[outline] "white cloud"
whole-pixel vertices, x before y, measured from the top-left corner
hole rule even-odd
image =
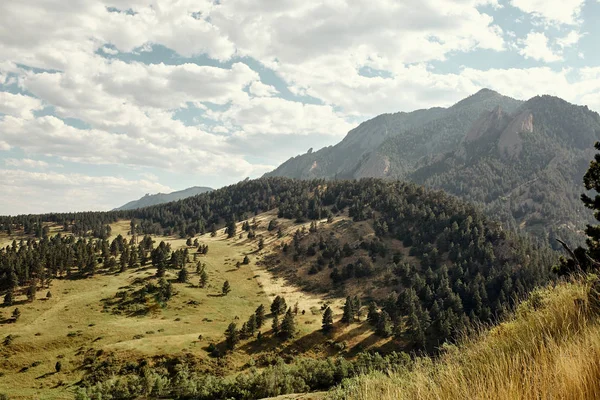
[[[535,16],[543,19],[551,23],[566,24],[576,24],[578,21],[582,7],[586,0],[511,0],[511,5]]]
[[[23,118],[28,119],[33,117],[33,111],[42,109],[43,107],[42,102],[38,99],[32,97],[19,94],[14,94],[7,92],[0,91],[0,113]]]
[[[77,211],[94,210],[108,210],[121,205],[126,202],[142,196],[146,193],[167,192],[173,191],[170,187],[144,179],[138,180],[130,180],[118,177],[108,176],[89,176],[75,173],[67,174],[31,172],[29,171],[0,169],[0,190],[3,194],[0,198],[0,209],[6,214]]]
[[[254,81],[249,87],[249,92],[253,95],[259,97],[271,97],[276,95],[279,93],[276,88],[270,85],[265,84],[260,81]]]
[[[462,71],[461,76],[482,87],[488,87],[508,96],[520,99],[528,99],[537,95],[547,94],[559,97],[576,104],[586,105],[600,113],[600,98],[597,94],[600,90],[600,68],[584,68],[578,72],[568,69],[556,71],[548,67],[538,67],[540,68],[516,69],[492,69],[485,71],[467,68]]]
[[[543,62],[559,62],[565,49],[575,46],[581,37],[577,26],[563,36],[549,38],[543,33],[530,33],[524,41],[515,41],[513,31],[504,32],[493,16],[493,10],[503,6],[496,0],[430,0],[403,2],[388,0],[261,1],[247,0],[97,0],[0,1],[0,83],[15,84],[34,97],[0,92],[0,137],[0,150],[19,149],[32,158],[14,161],[13,168],[43,168],[32,164],[36,156],[49,154],[70,161],[89,164],[115,164],[139,176],[142,166],[199,176],[217,176],[224,184],[246,176],[258,176],[276,163],[312,146],[333,144],[360,120],[385,112],[410,111],[418,108],[449,105],[484,86],[522,99],[547,91],[597,108],[597,79],[592,71],[553,71],[548,68],[481,71],[465,67],[460,74],[441,74],[431,63],[478,49],[520,52],[523,56]],[[511,4],[534,16],[533,22],[545,27],[551,24],[577,24],[583,0],[511,0]],[[292,94],[317,98],[317,105],[282,99],[278,90],[249,66],[246,56],[273,70]],[[180,62],[179,56],[187,57],[203,53],[212,59],[236,62],[206,66]],[[173,60],[155,60],[160,45],[176,52]],[[140,59],[152,59],[152,65],[118,60],[130,51]],[[81,121],[91,129],[78,129],[61,121],[70,117]],[[363,67],[384,71],[381,76],[367,77],[359,74]],[[33,117],[44,106],[52,107],[55,116]],[[134,12],[109,12],[107,6]],[[143,180],[158,184],[156,177],[148,175]],[[184,122],[173,118],[183,115],[190,118]],[[45,69],[18,68],[17,64]],[[93,198],[81,197],[92,205]]]
[[[249,99],[234,105],[226,111],[218,113],[209,113],[209,117],[213,118],[231,131],[237,132],[241,135],[271,134],[276,135],[305,135],[319,133],[325,135],[331,135],[340,137],[354,126],[345,121],[343,117],[336,114],[331,106],[304,104],[273,97],[269,97]]]
[[[185,141],[176,141],[168,137],[152,142],[143,137],[137,138],[95,129],[83,130],[67,125],[61,120],[52,116],[45,116],[29,120],[7,117],[0,119],[0,130],[3,134],[3,139],[12,146],[18,147],[32,154],[53,155],[69,161],[92,164],[118,164],[134,166],[151,166],[173,171],[181,171],[233,178],[238,178],[265,172],[273,166],[250,164],[240,155],[229,154],[223,151],[211,150],[203,145],[201,141],[196,141],[191,138]]]
[[[35,160],[26,158],[20,159],[10,158],[4,160],[5,165],[13,167],[28,168],[43,169],[47,168],[51,165],[45,161],[39,160]]]
[[[553,51],[549,46],[548,39],[544,33],[540,32],[530,32],[522,42],[523,47],[518,52],[526,58],[530,58],[539,61],[550,62],[554,62],[562,60],[562,56]]]
[[[582,36],[578,31],[574,30],[571,30],[566,36],[559,38],[556,39],[556,43],[562,48],[566,48],[571,47],[578,43]]]

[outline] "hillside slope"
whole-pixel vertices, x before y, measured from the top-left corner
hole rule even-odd
[[[187,189],[166,194],[165,193],[147,194],[138,200],[134,200],[114,209],[113,211],[120,210],[131,210],[170,202],[180,200],[214,190],[208,187],[199,187],[195,186]]]
[[[373,179],[327,182],[323,180],[298,181],[283,177],[251,180],[180,201],[129,211],[0,217],[4,232],[0,238],[8,246],[0,248],[0,293],[4,298],[0,331],[8,344],[0,349],[3,358],[0,391],[34,396],[49,391],[65,398],[68,389],[58,384],[63,380],[75,384],[83,399],[156,397],[209,399],[218,398],[252,399],[302,391],[324,390],[364,371],[380,371],[404,361],[397,350],[435,353],[441,344],[477,323],[492,323],[507,313],[521,296],[551,280],[549,269],[555,258],[548,249],[505,230],[470,205],[452,196],[413,184]],[[286,303],[263,313],[264,324],[255,332],[247,331],[258,304],[273,305],[278,296],[285,298]],[[225,329],[234,331],[235,344],[230,345]],[[61,360],[63,370],[53,374],[51,367]],[[45,373],[34,387],[30,384],[36,373]],[[25,225],[41,235],[25,234]],[[53,292],[43,299],[40,290]]]
[[[407,113],[383,114],[363,123],[349,132],[341,142],[333,146],[292,158],[265,176],[282,176],[305,179],[312,178],[324,178],[399,177],[412,170],[414,165],[421,157],[455,148],[459,144],[465,130],[480,116],[481,112],[500,106],[508,110],[515,110],[522,102],[499,94],[486,88],[461,101],[449,108],[434,108]],[[402,154],[398,154],[396,158],[390,158],[384,150],[396,143],[402,143]]]
[[[352,131],[337,145],[292,158],[273,171],[270,175],[306,178],[320,177],[328,179],[372,177],[407,180],[444,190],[479,205],[513,229],[522,228],[556,246],[555,236],[574,244],[583,242],[582,231],[589,218],[578,199],[584,189],[580,179],[593,155],[593,143],[600,139],[600,116],[586,107],[577,106],[555,97],[538,95],[524,103],[485,89],[447,109],[438,108],[410,113],[384,114],[364,123]]]
[[[583,228],[591,217],[578,198],[584,190],[581,179],[593,155],[593,143],[600,139],[600,116],[584,107],[573,105],[552,96],[538,96],[527,101],[513,115],[500,108],[484,114],[466,133],[463,141],[457,150],[435,157],[408,176],[410,180],[435,188],[443,190],[480,205],[491,214],[499,216],[512,227],[520,226],[540,237],[570,239],[571,243],[578,240],[571,234]]]
[[[587,282],[561,283],[556,287],[533,292],[527,301],[521,304],[513,318],[456,346],[445,346],[445,353],[438,359],[421,358],[408,362],[392,374],[376,373],[346,381],[340,388],[329,393],[325,398],[334,399],[378,400],[415,399],[497,399],[502,400],[523,399],[596,399],[600,397],[600,323],[598,309],[598,291]]]

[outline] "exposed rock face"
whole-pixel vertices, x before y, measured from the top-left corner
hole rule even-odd
[[[380,177],[387,177],[390,171],[390,166],[391,164],[389,158],[384,156],[378,157],[369,157],[367,161],[356,171],[355,176],[358,179],[365,177],[379,176]]]
[[[521,101],[503,96],[491,90],[484,89],[448,108],[433,107],[429,109],[380,115],[359,125],[350,131],[342,141],[335,145],[291,158],[266,176],[283,176],[306,179],[312,178],[343,179],[366,177],[379,177],[402,178],[413,170],[422,157],[434,156],[439,153],[455,150],[464,138],[464,134],[484,110],[492,110],[499,105],[503,107],[497,111],[501,114],[513,112],[522,105]]]
[[[530,110],[525,110],[515,117],[502,133],[498,141],[498,151],[503,155],[511,157],[514,157],[519,155],[522,149],[522,134],[533,132],[533,116]]]
[[[498,105],[495,109],[490,112],[484,112],[480,118],[475,122],[467,133],[465,138],[465,142],[473,142],[478,140],[482,138],[486,133],[497,129],[498,126],[503,123],[506,115]]]

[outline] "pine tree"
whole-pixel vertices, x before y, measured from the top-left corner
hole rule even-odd
[[[177,281],[180,283],[186,283],[188,280],[188,272],[186,268],[182,268],[179,272]]]
[[[351,298],[348,296],[345,303],[344,307],[343,314],[341,321],[344,323],[348,324],[353,321],[354,317],[353,303]]]
[[[257,319],[255,314],[252,314],[249,318],[247,322],[247,327],[248,333],[250,336],[254,336],[255,333],[257,328]]]
[[[19,308],[15,308],[12,313],[12,318],[16,321],[20,318],[21,314]]]
[[[138,251],[135,248],[135,246],[133,246],[129,254],[128,267],[128,268],[133,269],[138,267],[139,265]]]
[[[275,335],[279,333],[280,326],[279,325],[279,319],[278,314],[274,314],[272,324],[272,328],[273,332]]]
[[[263,326],[264,323],[266,318],[265,313],[265,308],[263,304],[260,304],[255,311],[256,320],[256,324],[259,329]]]
[[[360,318],[362,314],[361,310],[362,306],[362,302],[358,296],[354,296],[352,300],[352,306],[354,314],[354,318],[360,321]]]
[[[199,285],[202,288],[206,287],[206,286],[208,282],[208,275],[206,271],[204,270],[202,270],[200,274]]]
[[[28,288],[27,293],[27,298],[29,302],[33,302],[36,298],[37,288],[35,280],[33,280],[31,284]]]
[[[232,238],[235,237],[237,228],[234,220],[233,218],[227,223],[226,228],[226,230],[228,238]]]
[[[296,335],[296,326],[294,316],[290,307],[286,313],[281,324],[280,333],[281,337],[285,340],[292,338]]]
[[[379,319],[379,313],[378,313],[376,304],[374,302],[370,302],[368,307],[368,311],[367,320],[372,326],[376,326]]]
[[[287,308],[286,302],[284,298],[280,296],[276,296],[276,297],[272,303],[270,309],[272,314],[277,315],[279,315],[284,314]]]
[[[384,309],[379,315],[379,316],[376,328],[376,332],[379,336],[384,337],[389,337],[392,332],[392,324],[391,319],[388,313]]]
[[[229,324],[229,325],[225,332],[226,339],[226,343],[227,347],[231,350],[233,350],[240,339],[239,332],[235,323],[233,322]]]
[[[249,264],[250,262],[250,260],[248,256],[246,254],[246,257],[245,255],[242,263],[245,265]]]
[[[330,331],[333,327],[333,313],[330,307],[328,305],[323,314],[322,321],[322,329],[325,333],[326,332]]]
[[[4,303],[2,303],[6,306],[10,306],[13,305],[14,301],[14,293],[12,289],[9,289],[5,295],[4,298]]]
[[[59,361],[57,361],[55,365],[55,369],[56,373],[57,373],[61,372],[62,366],[61,362]]]
[[[230,285],[228,281],[225,281],[222,288],[222,293],[225,297],[231,290],[231,289]]]

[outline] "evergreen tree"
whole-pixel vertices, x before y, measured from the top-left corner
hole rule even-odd
[[[278,314],[274,314],[273,317],[272,326],[272,330],[275,335],[277,335],[279,332],[280,327],[279,322],[279,318]]]
[[[255,333],[257,328],[257,319],[255,314],[252,314],[249,318],[246,324],[247,324],[247,327],[248,335],[253,336],[254,336]]]
[[[248,256],[246,254],[246,257],[245,255],[242,263],[245,265],[249,264],[250,262],[250,260]]]
[[[290,307],[286,312],[281,324],[280,333],[281,337],[285,340],[293,338],[296,334],[296,326],[294,316]]]
[[[236,225],[235,220],[232,218],[231,218],[226,227],[226,231],[228,238],[232,238],[235,237],[237,228]]]
[[[325,333],[326,332],[330,331],[333,327],[333,313],[330,307],[328,305],[323,314],[322,321],[322,329]]]
[[[360,321],[361,313],[362,303],[359,297],[355,295],[352,300],[352,306],[354,314],[354,318]]]
[[[348,296],[345,303],[343,311],[343,315],[341,321],[344,323],[348,324],[353,321],[354,317],[353,303],[351,298]]]
[[[21,314],[19,308],[15,308],[12,313],[12,318],[16,321],[20,318]]]
[[[33,302],[36,298],[37,288],[35,280],[33,280],[31,284],[28,288],[27,293],[27,298],[29,302]]]
[[[57,373],[61,372],[62,368],[62,365],[60,361],[57,361],[55,365],[55,369],[56,373]]]
[[[375,303],[371,301],[369,304],[368,309],[367,320],[372,326],[376,326],[378,321],[379,321],[379,314],[377,310],[377,307]]]
[[[138,267],[139,265],[139,255],[137,250],[134,245],[129,253],[128,268],[133,269]]]
[[[199,285],[201,288],[205,288],[208,282],[208,276],[207,272],[203,269],[200,274]]]
[[[265,312],[265,308],[263,304],[260,304],[255,311],[256,321],[257,328],[259,328],[260,329],[263,325],[266,319]]]
[[[4,303],[2,303],[6,306],[10,306],[13,305],[14,301],[14,293],[12,289],[9,289],[5,295],[4,298]]]
[[[188,280],[188,272],[186,268],[182,268],[179,272],[177,281],[180,283],[186,283]]]
[[[390,317],[388,313],[384,310],[379,315],[379,316],[376,328],[376,332],[378,336],[385,337],[389,337],[392,332],[392,322]]]
[[[272,303],[270,309],[272,314],[276,315],[280,315],[286,312],[287,307],[286,302],[284,298],[280,296],[276,296],[276,297]]]
[[[231,290],[231,289],[230,285],[228,281],[225,281],[222,288],[222,293],[225,297]]]
[[[240,339],[240,335],[236,325],[234,322],[231,322],[225,332],[226,340],[226,344],[228,348],[228,349],[233,350],[239,341]]]

